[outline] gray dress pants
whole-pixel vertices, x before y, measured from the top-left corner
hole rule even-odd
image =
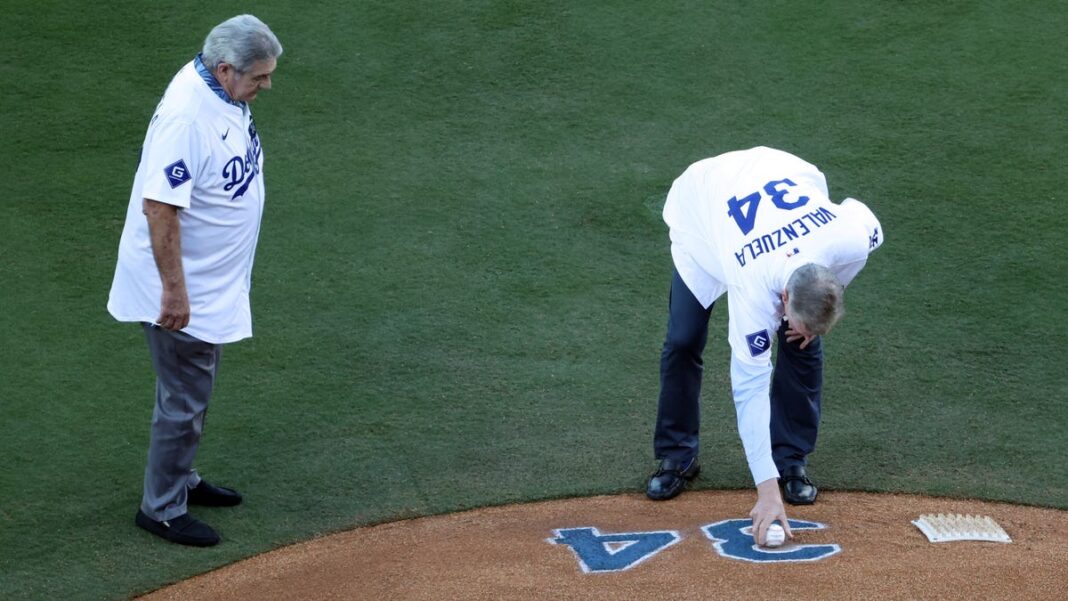
[[[144,482],[144,489],[141,509],[150,518],[157,521],[169,520],[186,513],[188,490],[200,483],[200,477],[192,467],[202,434],[205,416],[212,393],[222,349],[221,345],[204,342],[185,333],[168,331],[152,324],[143,324],[156,376],[156,396]]]

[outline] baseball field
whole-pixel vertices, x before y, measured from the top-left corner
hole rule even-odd
[[[639,492],[653,467],[651,440],[672,259],[660,210],[671,181],[692,162],[727,151],[766,144],[799,155],[825,171],[833,200],[860,198],[879,216],[887,239],[847,291],[847,315],[827,339],[823,427],[809,472],[824,492],[913,494],[1037,507],[1062,521],[1068,508],[1068,193],[1068,120],[1068,4],[1017,0],[856,2],[620,1],[601,3],[499,0],[160,3],[124,0],[99,5],[51,0],[5,0],[0,15],[0,561],[0,599],[124,600],[280,547],[355,528],[510,504]],[[197,510],[225,539],[216,548],[191,549],[165,543],[135,527],[155,381],[140,328],[112,320],[105,308],[129,193],[147,123],[168,81],[196,52],[215,23],[251,11],[271,26],[285,48],[270,89],[251,105],[264,149],[267,203],[252,285],[255,338],[226,347],[197,465],[206,478],[244,493],[240,508]],[[738,491],[751,487],[730,398],[725,306],[716,307],[705,357],[701,475],[696,489]]]

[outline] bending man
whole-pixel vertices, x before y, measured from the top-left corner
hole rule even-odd
[[[840,204],[831,203],[824,175],[810,163],[780,150],[759,147],[702,160],[690,166],[672,185],[662,214],[670,230],[671,250],[675,269],[670,291],[668,328],[661,359],[661,386],[653,449],[661,465],[648,481],[647,496],[655,500],[673,499],[699,472],[699,398],[709,316],[715,301],[727,292],[729,301],[730,372],[739,432],[758,495],[753,511],[754,537],[763,545],[767,526],[777,519],[790,534],[783,503],[812,504],[818,491],[806,474],[807,456],[814,450],[819,426],[823,359],[821,335],[826,334],[844,313],[843,290],[863,268],[870,253],[882,244],[882,230],[874,214],[861,202],[848,198]],[[772,349],[777,339],[777,363],[772,367]]]

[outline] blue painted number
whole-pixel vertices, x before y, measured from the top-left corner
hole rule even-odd
[[[662,531],[610,534],[602,535],[596,528],[584,527],[555,530],[556,538],[548,539],[551,543],[569,546],[578,559],[581,569],[586,573],[618,572],[629,569],[679,541],[679,535],[672,531]]]
[[[702,530],[713,543],[714,548],[723,557],[756,563],[817,561],[839,553],[842,549],[838,544],[805,545],[792,545],[779,549],[765,549],[755,544],[752,534],[752,519],[734,519],[721,521],[703,527]],[[792,531],[825,529],[824,525],[819,523],[799,520],[788,520]]]

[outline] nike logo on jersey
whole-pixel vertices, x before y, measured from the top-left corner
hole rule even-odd
[[[230,129],[228,128],[225,133],[222,134],[221,137],[224,141],[227,139]]]

